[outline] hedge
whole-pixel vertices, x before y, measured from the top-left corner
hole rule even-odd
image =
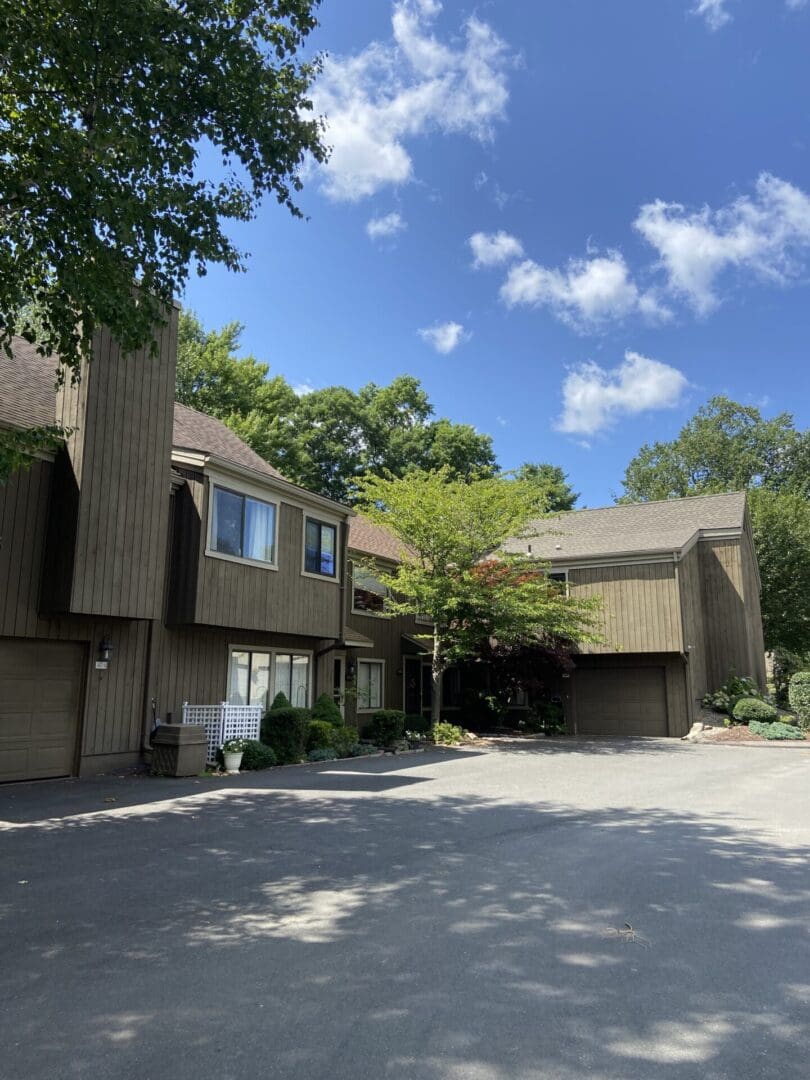
[[[801,671],[792,676],[789,683],[788,694],[790,707],[796,714],[802,727],[806,728],[810,727],[810,671]]]

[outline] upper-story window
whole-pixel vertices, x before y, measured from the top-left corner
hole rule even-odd
[[[212,502],[210,548],[212,552],[236,558],[272,565],[276,564],[276,531],[277,505],[223,487],[212,486]]]
[[[307,517],[305,522],[304,563],[305,573],[334,578],[337,576],[337,529],[335,525],[323,522]]]
[[[353,610],[358,613],[369,614],[380,614],[384,612],[386,599],[389,594],[389,589],[372,574],[359,568],[353,568]]]

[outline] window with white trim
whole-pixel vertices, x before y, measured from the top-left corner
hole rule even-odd
[[[337,574],[337,527],[333,524],[322,522],[313,518],[307,517],[305,523],[304,560],[304,569],[306,573],[335,578]]]
[[[358,711],[370,711],[384,708],[384,662],[375,660],[357,660],[356,686]]]
[[[310,655],[245,649],[232,649],[230,654],[227,699],[230,704],[243,705],[261,705],[264,709],[268,708],[276,694],[282,691],[293,706],[308,707],[310,700]]]
[[[209,551],[239,559],[275,565],[276,557],[276,535],[277,505],[218,485],[212,485]]]
[[[366,614],[380,614],[384,612],[386,599],[390,594],[390,590],[371,573],[356,567],[353,570],[353,594],[352,605],[355,612]]]

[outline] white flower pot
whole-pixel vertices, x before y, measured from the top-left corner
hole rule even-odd
[[[243,755],[242,751],[237,752],[223,752],[225,770],[230,773],[238,773],[240,768]]]

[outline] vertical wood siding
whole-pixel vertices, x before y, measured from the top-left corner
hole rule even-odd
[[[745,608],[743,574],[740,540],[735,539],[723,540],[705,540],[698,543],[701,577],[701,599],[704,616],[707,670],[706,677],[708,688],[714,689],[721,685],[732,671],[740,675],[749,675],[750,654],[748,640],[748,625]]]
[[[658,652],[681,651],[682,645],[678,592],[675,580],[674,563],[651,563],[574,569],[568,573],[572,595],[583,597],[601,596],[603,603],[601,631],[605,640],[605,644],[582,646],[582,653],[604,654],[618,652]]]
[[[748,673],[752,676],[763,691],[766,689],[767,681],[765,666],[765,649],[763,635],[760,598],[760,585],[757,570],[757,563],[749,517],[746,509],[745,526],[741,542],[741,554],[745,608],[749,655]]]
[[[700,544],[695,544],[680,561],[678,569],[683,625],[684,651],[688,653],[689,659],[687,665],[687,682],[691,709],[695,709],[704,695],[710,690],[707,680],[706,634],[704,624],[704,611],[702,602]]]
[[[74,521],[66,514],[52,535],[53,557],[68,544],[75,552],[67,584],[55,582],[51,594],[54,607],[63,605],[68,612],[136,618],[160,618],[165,564],[165,547],[172,433],[177,321],[177,311],[173,308],[168,325],[158,330],[159,355],[152,358],[147,348],[127,357],[106,329],[96,335],[93,361],[84,368],[81,383],[64,387],[57,397],[57,417],[73,431],[67,445],[77,495]]]
[[[187,474],[187,488],[179,496],[173,563],[176,579],[173,587],[170,620],[177,623],[192,623],[340,639],[343,627],[343,590],[340,583],[330,579],[319,580],[302,575],[304,511],[282,501],[279,506],[277,571],[206,556],[207,501],[210,487],[202,477]],[[346,566],[342,555],[338,564]]]

